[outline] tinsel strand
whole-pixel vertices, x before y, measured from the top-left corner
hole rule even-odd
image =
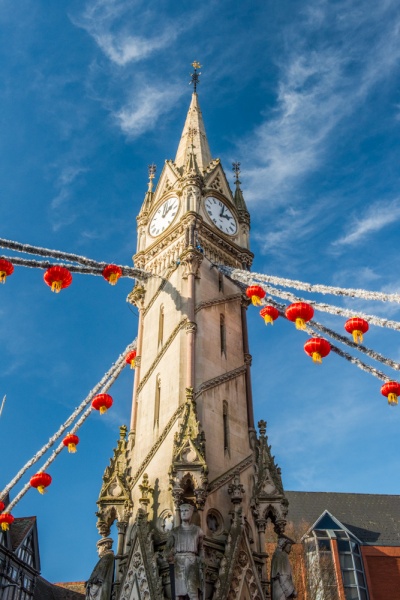
[[[130,343],[124,351],[96,386],[92,389],[88,395],[69,417],[60,427],[57,431],[39,451],[26,463],[0,494],[0,498],[4,498],[6,495],[29,469],[47,452],[82,412],[91,401],[96,394],[102,389],[109,388],[126,365],[125,357],[128,352],[136,348],[136,339],[134,342]]]
[[[217,266],[221,271],[234,279],[238,278],[244,281],[251,275],[251,282],[264,282],[273,284],[279,286],[292,288],[309,292],[335,295],[345,297],[360,298],[366,300],[375,300],[379,301],[400,303],[400,294],[391,294],[380,292],[375,292],[361,289],[345,288],[316,284],[312,284],[296,280],[287,279],[269,275],[250,272],[225,266]]]
[[[110,263],[96,261],[85,257],[70,253],[63,252],[34,246],[0,238],[0,247],[24,253],[53,258],[57,260],[62,260],[71,261],[82,265],[85,267],[90,267],[102,270]],[[128,277],[145,279],[152,275],[141,269],[137,269],[133,267],[117,265],[122,269],[123,276]],[[10,258],[11,262],[15,262],[15,258]]]

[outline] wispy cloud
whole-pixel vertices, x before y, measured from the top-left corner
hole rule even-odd
[[[347,232],[344,236],[333,242],[332,246],[344,246],[355,245],[363,242],[366,238],[388,226],[396,222],[400,219],[400,198],[390,202],[378,202],[370,206],[361,218],[353,216]]]
[[[398,40],[399,18],[394,18],[390,10],[394,8],[394,2],[386,2],[378,6],[380,28],[373,27],[377,17],[376,12],[360,11],[355,2],[336,3],[334,8],[328,3],[321,0],[312,3],[305,15],[305,19],[287,32],[288,47],[281,60],[276,105],[272,113],[259,126],[245,146],[247,156],[253,157],[254,169],[247,173],[252,193],[247,195],[250,201],[261,201],[268,197],[270,203],[281,204],[299,193],[294,186],[324,163],[334,141],[338,124],[353,113],[370,92],[399,63],[400,51]],[[324,36],[323,31],[335,28],[337,44],[329,45],[330,36]],[[310,44],[311,37],[315,35],[315,43]]]
[[[73,190],[73,186],[80,175],[88,171],[88,169],[78,165],[73,165],[67,164],[62,167],[57,178],[55,186],[59,191],[50,203],[50,211],[53,231],[58,231],[63,227],[69,225],[74,222],[77,216],[74,210],[71,209],[71,201]]]
[[[170,22],[166,19],[159,19],[160,15],[148,9],[144,11],[142,2],[138,1],[114,0],[93,0],[88,2],[84,11],[80,16],[72,19],[74,24],[86,30],[91,36],[105,55],[114,63],[122,67],[131,63],[146,59],[155,52],[165,48],[175,41],[181,30],[181,24],[179,20],[174,23]],[[127,15],[137,12],[135,36],[126,30]]]
[[[148,85],[132,94],[132,97],[124,107],[114,113],[114,117],[123,132],[131,137],[136,137],[144,133],[146,130],[154,128],[161,115],[169,112],[183,93],[182,87],[171,85],[165,90],[160,90],[159,88]]]

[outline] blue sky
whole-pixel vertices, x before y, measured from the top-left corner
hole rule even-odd
[[[190,99],[189,75],[193,59],[203,64],[199,95],[212,155],[220,158],[231,182],[231,161],[240,160],[242,188],[252,217],[252,249],[256,256],[253,270],[317,283],[398,292],[399,165],[400,93],[399,89],[400,11],[397,0],[345,0],[216,1],[194,6],[193,2],[101,0],[54,2],[40,0],[0,1],[1,237],[81,254],[100,260],[129,264],[136,247],[135,220],[147,186],[147,165],[155,161],[160,174],[165,159],[174,157]],[[256,419],[267,419],[269,439],[282,470],[285,489],[399,494],[399,410],[388,408],[377,380],[332,354],[317,368],[302,351],[306,336],[282,319],[266,330],[255,309],[248,309]],[[19,267],[1,290],[0,352],[2,368],[0,396],[8,395],[0,423],[1,483],[5,485],[88,393],[137,332],[137,313],[124,301],[132,285],[125,279],[112,288],[99,278],[75,275],[72,287],[58,295],[51,294],[38,271]],[[82,428],[77,455],[62,454],[50,469],[54,483],[43,498],[31,490],[14,511],[15,516],[38,515],[43,576],[52,581],[85,580],[96,562],[95,505],[103,473],[118,438],[118,426],[129,421],[133,373],[126,369],[112,390],[116,404],[104,418],[94,414]],[[399,361],[398,335],[372,326],[365,344]],[[397,305],[346,301],[345,306],[399,320]],[[318,315],[319,321],[342,332],[343,319]]]

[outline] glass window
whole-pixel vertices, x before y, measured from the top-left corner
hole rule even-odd
[[[355,572],[352,570],[348,570],[350,571],[343,571],[343,581],[345,586],[348,585],[355,585],[356,583]]]
[[[361,559],[358,555],[355,555],[354,557],[355,567],[357,570],[362,571],[363,571],[363,569]]]
[[[330,552],[331,551],[330,540],[328,539],[318,539],[318,547],[320,550],[321,551],[326,552]]]
[[[339,555],[340,561],[340,565],[342,569],[352,569],[353,567],[353,563],[352,558],[350,554],[341,554]]]
[[[339,554],[341,552],[350,552],[350,545],[349,541],[343,540],[337,540]]]
[[[356,572],[357,575],[358,585],[362,587],[366,587],[365,584],[364,574],[359,571]]]
[[[359,597],[357,588],[345,588],[345,594],[346,600],[359,600]]]

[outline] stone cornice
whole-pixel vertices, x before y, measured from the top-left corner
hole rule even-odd
[[[139,480],[141,476],[156,453],[164,441],[178,417],[181,415],[185,408],[186,404],[181,404],[175,411],[171,417],[163,430],[161,434],[148,453],[137,470],[132,478],[131,487],[133,488]]]
[[[242,294],[241,293],[238,293],[231,295],[206,301],[204,301],[200,302],[195,308],[196,313],[205,308],[206,308],[217,305],[235,301],[242,298]]]
[[[222,374],[218,376],[203,383],[198,389],[195,394],[196,399],[202,394],[212,388],[227,382],[246,373],[247,368],[246,364],[231,371]]]
[[[187,322],[187,318],[185,317],[179,322],[168,338],[161,350],[157,355],[155,359],[144,376],[141,380],[137,390],[137,394],[139,394],[149,379],[151,375],[173,341],[180,330],[185,326]]]
[[[210,493],[216,490],[224,485],[233,478],[236,473],[241,472],[245,470],[250,466],[254,464],[254,458],[253,453],[244,459],[234,467],[227,471],[223,474],[209,483],[208,491]]]

